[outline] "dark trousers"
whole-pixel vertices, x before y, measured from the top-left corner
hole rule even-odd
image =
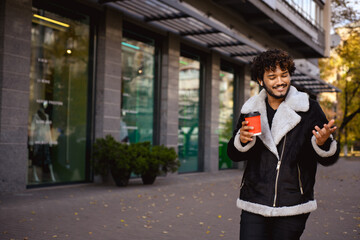
[[[279,217],[266,217],[248,212],[243,210],[241,215],[240,232],[240,240],[299,240],[305,228],[306,222],[310,214],[309,213],[300,215],[293,216]]]

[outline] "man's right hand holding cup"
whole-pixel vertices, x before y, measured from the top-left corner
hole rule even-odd
[[[248,131],[254,129],[254,127],[250,126],[248,126],[249,121],[243,121],[242,123],[242,127],[240,129],[240,139],[241,143],[245,144],[251,141],[253,141],[253,138],[252,138],[254,134]]]

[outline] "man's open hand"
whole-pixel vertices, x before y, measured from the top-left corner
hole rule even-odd
[[[316,143],[318,146],[322,146],[333,132],[336,130],[336,126],[334,126],[335,120],[333,119],[329,121],[328,124],[324,124],[323,128],[321,129],[317,126],[315,126],[315,130],[312,131],[313,134],[316,138]]]

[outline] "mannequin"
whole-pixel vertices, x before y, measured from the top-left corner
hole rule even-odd
[[[37,167],[48,167],[50,174],[51,181],[54,182],[56,181],[51,161],[50,149],[52,142],[51,131],[50,127],[51,121],[49,120],[49,116],[44,112],[48,105],[48,101],[44,101],[40,106],[39,110],[34,114],[31,125],[30,131],[29,142],[30,156],[32,160],[32,167],[34,180],[38,182],[40,181],[37,172]]]
[[[123,143],[128,143],[129,145],[129,139],[127,126],[125,122],[123,120],[121,116],[120,123],[120,141]]]

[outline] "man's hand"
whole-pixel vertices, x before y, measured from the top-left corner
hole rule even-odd
[[[318,146],[322,146],[333,132],[336,130],[336,126],[333,126],[335,122],[335,120],[333,119],[329,121],[328,124],[324,124],[323,128],[321,129],[317,126],[315,126],[315,130],[312,131],[313,134],[316,138],[316,143]]]
[[[248,143],[248,142],[253,140],[253,133],[251,133],[248,131],[255,128],[251,126],[247,126],[248,122],[249,121],[243,121],[242,123],[242,127],[240,129],[240,141],[244,144]]]

